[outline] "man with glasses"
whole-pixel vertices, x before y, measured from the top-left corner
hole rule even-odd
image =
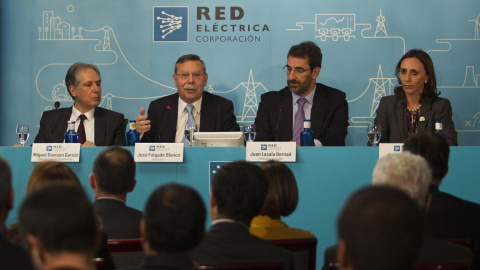
[[[178,92],[151,102],[148,111],[148,117],[146,116],[144,106],[140,110],[140,115],[135,118],[137,131],[142,134],[141,142],[174,142],[179,143],[184,142],[185,125],[189,122],[194,122],[196,126],[196,130],[204,132],[223,131],[239,131],[239,127],[236,121],[233,104],[231,101],[221,97],[204,91],[204,87],[207,85],[208,77],[206,70],[205,64],[198,55],[188,54],[180,57],[176,62],[173,76],[173,80]]]
[[[255,122],[257,130],[256,141],[296,141],[298,146],[300,142],[300,133],[303,129],[303,120],[311,120],[311,128],[314,132],[315,146],[344,146],[347,133],[348,121],[348,106],[345,93],[341,91],[316,82],[321,69],[322,54],[320,49],[315,43],[308,41],[291,47],[287,56],[287,64],[283,67],[286,71],[288,87],[278,91],[272,91],[262,95]]]

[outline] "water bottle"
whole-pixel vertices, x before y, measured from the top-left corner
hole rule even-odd
[[[77,132],[75,132],[75,121],[68,121],[68,129],[64,136],[65,143],[78,143],[78,141],[79,137]]]
[[[436,121],[435,126],[435,133],[442,135],[444,137],[446,137],[446,134],[443,129],[443,125],[442,121]]]
[[[129,123],[129,131],[126,132],[126,146],[135,146],[135,142],[136,143],[140,142],[140,134],[137,130],[136,132],[136,121],[134,120],[130,120]]]
[[[301,146],[314,146],[314,133],[311,129],[311,121],[309,120],[305,120],[304,123],[304,129],[300,134],[300,142]]]

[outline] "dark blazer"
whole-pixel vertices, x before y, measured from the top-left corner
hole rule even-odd
[[[200,245],[195,248],[193,252],[193,259],[200,264],[248,263],[274,261],[284,263],[284,269],[293,269],[293,255],[289,251],[285,250],[257,237],[250,234],[248,228],[242,224],[222,222],[211,226]]]
[[[175,254],[161,253],[154,256],[146,256],[139,270],[166,270],[164,269],[173,270],[194,270],[196,269],[193,264],[191,260],[185,257]]]
[[[126,206],[123,202],[113,199],[98,199],[93,202],[93,207],[102,220],[105,232],[109,240],[110,239],[129,239],[140,238],[140,231],[139,226],[142,216],[142,212],[136,209]]]
[[[125,134],[126,130],[126,121],[123,114],[99,107],[97,107],[94,112],[95,124],[95,146],[107,146],[116,145],[125,146],[126,144]],[[62,143],[64,140],[64,135],[67,130],[68,124],[67,125],[72,113],[72,107],[53,110],[43,112],[40,122],[40,129],[34,141],[36,143]]]
[[[432,196],[432,198],[429,209],[426,215],[427,225],[427,232],[430,236],[442,239],[465,238],[469,238],[472,242],[471,246],[475,257],[475,263],[480,269],[480,204],[473,203],[444,192],[441,192],[435,185],[431,184],[429,191]]]
[[[324,146],[344,146],[347,133],[348,121],[348,106],[345,93],[339,90],[317,83],[311,111],[311,128],[314,132],[315,139],[319,140]],[[273,91],[262,94],[255,122],[257,131],[256,136],[256,141],[291,141],[293,136],[293,107],[292,95],[288,86],[279,91]]]
[[[32,270],[34,269],[30,261],[30,257],[26,250],[19,246],[12,244],[5,239],[0,232],[0,270],[15,270],[19,269]]]
[[[151,122],[151,129],[143,135],[141,142],[159,142],[172,143],[175,141],[177,120],[178,116],[178,101],[179,95],[177,93],[155,100],[151,102],[148,111],[148,118]],[[200,117],[200,131],[204,132],[225,131],[239,131],[239,127],[236,121],[233,104],[231,101],[219,96],[207,92],[203,92]]]
[[[395,95],[383,97],[382,98],[377,109],[377,115],[375,119],[375,124],[382,126],[382,133],[381,142],[386,143],[402,143],[406,140],[407,134],[407,124],[406,107],[402,107],[402,103],[406,105],[406,99],[399,100]],[[420,112],[420,118],[424,117],[426,121],[420,121],[418,125],[418,133],[426,130],[435,131],[435,122],[440,120],[443,124],[443,130],[445,131],[447,141],[450,146],[457,146],[457,135],[452,118],[452,109],[449,100],[438,97],[435,101],[431,102],[426,100],[422,101]]]

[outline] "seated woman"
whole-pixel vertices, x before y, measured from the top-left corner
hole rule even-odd
[[[28,194],[37,189],[43,185],[47,184],[60,183],[69,183],[81,187],[81,184],[77,176],[73,170],[64,163],[60,162],[50,161],[45,161],[36,164],[30,176],[27,186],[27,194]]]
[[[250,227],[250,233],[260,238],[267,240],[283,239],[306,238],[313,238],[314,234],[309,231],[288,227],[288,225],[281,220],[281,216],[289,216],[296,208],[298,201],[298,190],[295,178],[291,170],[283,163],[276,161],[269,161],[259,165],[266,173],[269,186],[264,204],[259,216],[255,217],[252,221]]]
[[[377,109],[377,115],[375,119],[375,125],[381,125],[382,133],[380,142],[389,143],[402,143],[410,136],[426,130],[435,131],[435,123],[442,120],[443,128],[447,141],[450,146],[457,146],[457,135],[452,118],[452,109],[449,100],[438,97],[440,94],[437,90],[435,73],[432,60],[426,52],[418,49],[412,49],[401,58],[396,67],[395,74],[400,85],[394,88],[395,95],[382,97]]]

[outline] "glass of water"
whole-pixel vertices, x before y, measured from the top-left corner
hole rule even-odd
[[[192,125],[186,124],[185,129],[185,131],[184,135],[189,145],[187,146],[194,146],[194,134],[197,130],[196,124],[190,124]]]
[[[243,126],[244,138],[246,142],[252,142],[255,140],[256,134],[256,128],[254,124],[250,124],[252,125],[245,125]]]
[[[381,125],[369,125],[368,127],[367,134],[369,143],[373,146],[378,146],[379,143],[381,139],[382,133],[381,135],[382,130],[381,129]]]
[[[17,124],[16,129],[17,138],[22,146],[23,148],[24,146],[29,137],[29,125],[25,124]]]

